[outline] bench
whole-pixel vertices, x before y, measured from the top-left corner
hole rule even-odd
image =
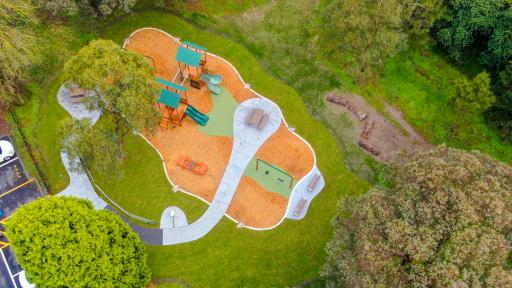
[[[72,102],[75,103],[83,101],[85,96],[86,96],[86,91],[78,87],[75,87],[70,89],[70,97]]]
[[[311,192],[312,192],[318,183],[321,177],[320,174],[315,174],[309,184],[307,190]]]
[[[293,213],[294,216],[297,217],[301,214],[308,201],[307,199],[303,198],[301,198],[301,199],[298,203]]]
[[[255,127],[261,130],[265,128],[268,123],[269,119],[269,115],[262,110],[263,109],[253,109],[249,116],[247,120],[247,124],[251,126]]]

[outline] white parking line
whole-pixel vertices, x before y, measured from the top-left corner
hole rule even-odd
[[[14,275],[13,277],[11,270],[3,252],[3,250],[0,250],[0,252],[1,254],[8,271],[10,275],[12,281],[15,288],[18,288],[14,279]]]
[[[0,168],[18,159],[18,157],[16,157],[12,159],[5,163],[1,165],[0,164]]]

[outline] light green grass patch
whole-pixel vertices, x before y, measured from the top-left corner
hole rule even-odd
[[[200,126],[199,129],[202,132],[207,135],[214,136],[233,136],[233,125],[234,115],[235,111],[239,104],[228,90],[222,87],[222,92],[218,95],[211,93],[211,95],[213,106],[212,110],[207,114],[210,118],[206,126]]]
[[[249,177],[265,188],[266,190],[282,195],[288,199],[291,194],[291,192],[296,182],[294,178],[287,174],[284,170],[273,164],[269,162],[257,161],[257,157],[253,157],[244,172],[244,175]]]

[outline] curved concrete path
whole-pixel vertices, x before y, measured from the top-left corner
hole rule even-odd
[[[186,216],[184,212],[178,207],[174,206],[170,206],[165,209],[161,216],[160,223],[160,229],[167,228],[180,227],[188,225],[187,217]]]
[[[163,245],[170,245],[197,240],[207,234],[223,217],[235,193],[244,171],[252,158],[263,143],[277,130],[281,123],[281,114],[278,106],[269,100],[261,98],[255,98],[244,101],[240,104],[235,112],[234,119],[234,141],[231,156],[214,198],[207,210],[198,220],[189,225],[181,227],[163,229]],[[262,130],[247,125],[246,122],[253,108],[261,109],[268,113],[269,119],[267,126]]]
[[[100,198],[96,193],[89,179],[84,171],[75,169],[81,167],[81,164],[78,159],[71,160],[65,152],[61,150],[61,157],[64,165],[69,175],[70,181],[69,185],[64,190],[57,194],[60,196],[72,196],[90,200],[96,209],[104,209],[108,204]],[[99,111],[88,109],[85,103],[72,103],[69,94],[69,90],[63,84],[59,90],[57,96],[59,104],[75,119],[80,120],[88,118],[93,124],[97,122],[101,114]]]
[[[185,220],[171,227],[164,222],[161,229],[146,228],[136,225],[120,214],[122,219],[130,225],[135,232],[139,234],[144,243],[154,245],[171,245],[193,241],[202,237],[212,230],[223,217],[231,202],[245,169],[262,144],[279,128],[282,120],[281,112],[276,104],[266,98],[253,98],[245,101],[238,106],[234,116],[234,141],[231,156],[214,198],[207,210],[198,220],[186,226],[186,216],[177,206],[176,213],[182,215]],[[80,166],[80,162],[72,162],[66,153],[62,150],[61,157],[70,178],[70,185],[57,195],[62,196],[73,196],[90,200],[97,209],[105,209],[118,213],[97,195],[86,173],[75,168]],[[100,117],[99,111],[91,110],[83,103],[74,103],[70,101],[68,89],[62,86],[58,93],[59,104],[75,119],[89,118],[94,125]],[[260,109],[269,115],[269,120],[265,128],[261,130],[247,125],[246,122],[253,109]],[[167,217],[170,212],[170,207],[164,211],[162,217]]]

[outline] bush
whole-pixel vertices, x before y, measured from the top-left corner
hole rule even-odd
[[[27,278],[38,287],[143,287],[150,281],[150,272],[147,265],[144,245],[137,235],[119,217],[108,211],[96,211],[89,201],[75,198],[49,197],[39,199],[18,209],[9,220],[6,233],[9,238],[17,259],[20,264],[26,271]]]

